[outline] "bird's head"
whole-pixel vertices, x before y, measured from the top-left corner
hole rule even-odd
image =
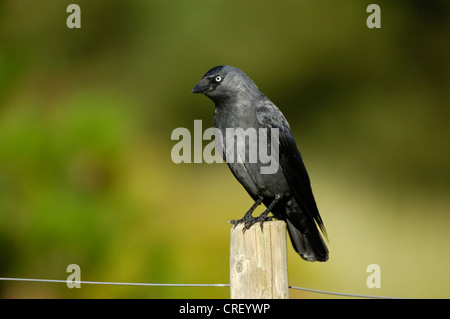
[[[222,66],[217,66],[211,69],[205,74],[197,85],[192,89],[192,93],[203,93],[215,102],[225,101],[239,96],[248,95],[256,95],[261,94],[258,90],[257,86],[254,83],[245,73],[238,68],[226,65],[220,65]]]

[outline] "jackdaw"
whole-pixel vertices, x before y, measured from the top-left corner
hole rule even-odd
[[[242,219],[229,221],[235,226],[240,223],[244,223],[244,231],[259,222],[262,227],[264,221],[269,220],[268,215],[271,211],[275,218],[286,222],[291,241],[296,252],[304,259],[310,261],[328,261],[328,250],[321,235],[321,231],[327,237],[326,231],[315,201],[310,184],[310,180],[287,121],[279,109],[262,93],[258,89],[252,80],[241,70],[232,66],[222,65],[210,69],[193,89],[191,93],[202,93],[211,99],[215,104],[215,110],[213,124],[214,128],[225,134],[227,128],[240,128],[244,129],[253,128],[257,131],[264,128],[269,136],[274,128],[278,133],[278,154],[279,168],[276,172],[269,174],[261,174],[261,168],[263,164],[259,160],[253,163],[246,161],[233,161],[222,154],[233,174],[246,190],[255,202]],[[251,212],[262,203],[268,208],[257,218],[253,217]],[[227,150],[225,137],[219,140],[216,135],[216,149]],[[266,138],[267,148],[271,150],[270,137]]]

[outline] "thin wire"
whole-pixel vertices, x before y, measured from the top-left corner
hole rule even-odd
[[[43,282],[60,283],[83,284],[87,284],[110,285],[135,286],[148,286],[171,287],[229,287],[231,284],[186,284],[164,283],[138,283],[116,282],[111,282],[89,281],[76,281],[66,280],[44,279],[18,278],[0,278],[0,281],[14,281],[37,282]]]
[[[311,292],[317,293],[334,295],[350,297],[366,298],[383,299],[404,299],[406,298],[393,297],[381,296],[367,295],[357,294],[345,293],[335,292],[306,288],[294,286],[289,286],[289,288],[294,289]]]
[[[131,286],[163,287],[230,287],[230,284],[187,284],[165,283],[139,283],[117,282],[88,281],[74,281],[66,280],[44,279],[22,278],[0,278],[0,281],[11,281],[34,282],[61,283],[82,284],[112,285]],[[288,286],[289,288],[299,290],[317,293],[334,295],[350,297],[367,298],[386,299],[405,299],[403,298],[382,296],[366,295],[346,293],[334,292],[314,289],[306,288],[295,286]]]

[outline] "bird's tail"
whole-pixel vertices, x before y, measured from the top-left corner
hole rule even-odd
[[[327,247],[319,231],[316,227],[309,227],[307,232],[303,233],[299,230],[286,218],[287,227],[290,238],[293,246],[296,252],[304,259],[308,261],[327,261],[329,256]]]

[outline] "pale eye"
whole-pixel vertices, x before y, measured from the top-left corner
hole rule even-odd
[[[216,82],[220,82],[222,79],[222,77],[218,75],[219,76],[216,76],[215,80]]]

